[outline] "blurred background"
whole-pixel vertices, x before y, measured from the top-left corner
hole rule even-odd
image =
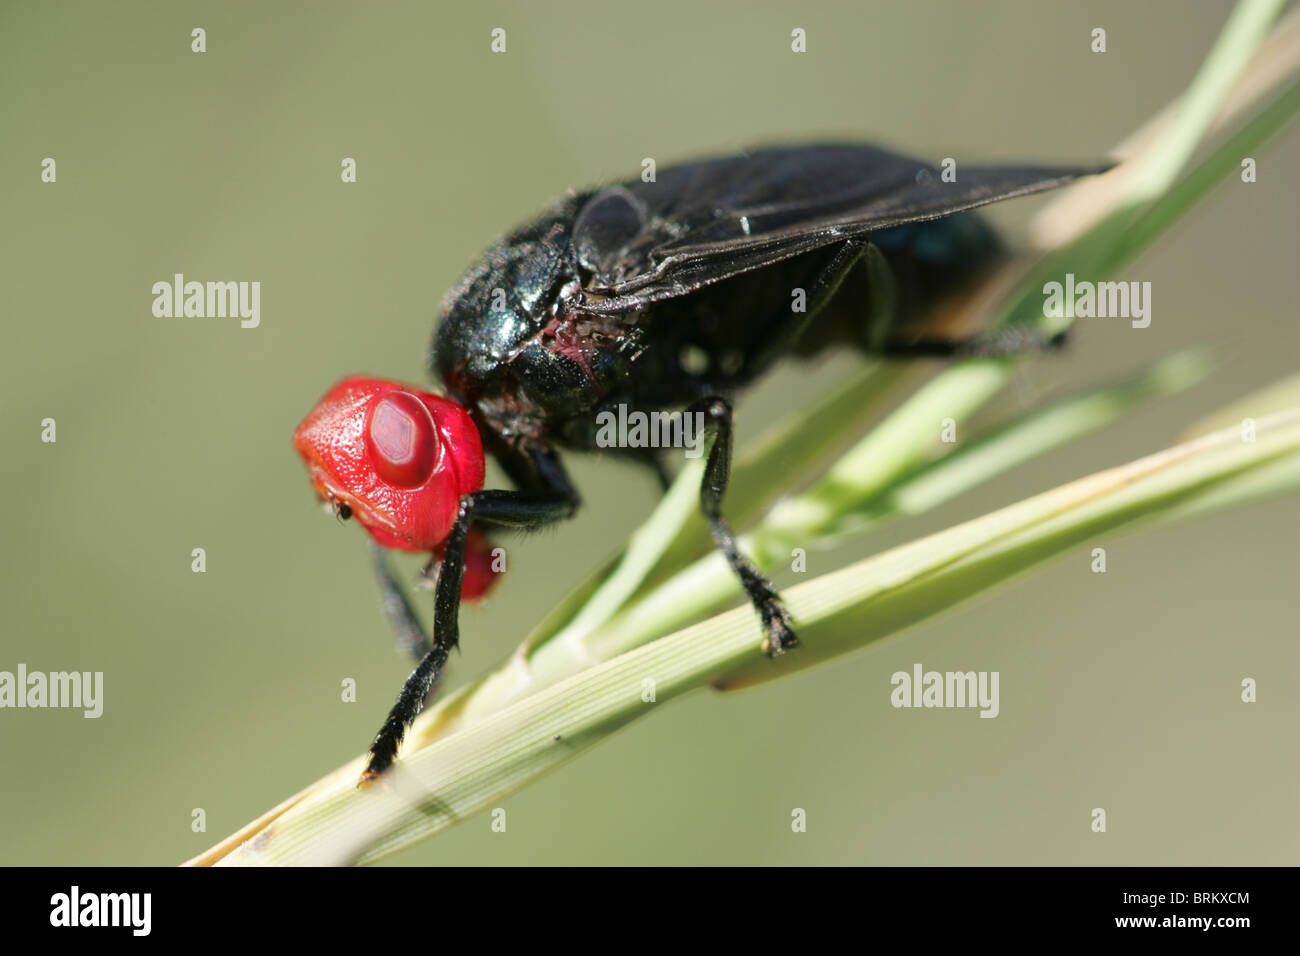
[[[322,514],[289,440],[296,423],[336,379],[357,371],[428,384],[425,358],[437,302],[485,244],[567,188],[637,174],[642,156],[666,162],[773,140],[863,138],[925,157],[1076,162],[1096,159],[1184,88],[1228,15],[1229,2],[822,2],[815,5],[681,0],[627,5],[547,3],[10,3],[0,13],[0,295],[2,299],[0,669],[104,671],[105,707],[97,721],[70,710],[0,711],[0,864],[171,864],[192,856],[365,748],[408,671],[380,616],[362,532]],[[976,603],[857,656],[740,694],[698,693],[661,710],[507,800],[508,833],[492,833],[486,812],[390,859],[393,864],[1212,864],[1297,863],[1296,500],[1292,497],[1107,541],[1109,574],[1090,574],[1086,553],[1065,558]],[[1120,277],[1153,283],[1153,324],[1139,333],[1123,322],[1082,321],[1068,356],[1027,364],[1003,400],[1010,410],[1125,375],[1185,346],[1211,345],[1220,363],[1209,381],[914,520],[817,560],[821,571],[1165,446],[1198,417],[1295,370],[1300,338],[1294,303],[1298,134],[1293,130],[1260,154],[1257,184],[1230,183]],[[490,604],[465,611],[453,685],[491,668],[561,596],[617,548],[657,500],[647,474],[598,456],[569,458],[587,505],[574,522],[511,544],[511,570]],[[1001,671],[1001,716],[891,708],[889,675],[918,661],[928,669]],[[151,285],[179,271],[192,279],[261,281],[261,321],[154,318]],[[812,366],[786,366],[739,406],[740,441],[855,366],[842,355]],[[1041,200],[1000,205],[991,215],[1014,237]],[[1090,808],[1108,809],[1108,833],[1090,833]],[[1258,704],[1238,700],[1244,676],[1259,680]],[[506,28],[508,53],[489,53],[492,28]],[[808,833],[791,833],[790,808],[807,810]],[[1108,53],[1090,53],[1089,32],[1107,29]],[[356,678],[358,702],[340,703],[340,680]],[[340,182],[342,158],[357,159],[358,183]],[[790,53],[792,28],[807,30],[807,54]],[[57,419],[57,444],[40,442],[43,418]],[[57,183],[40,182],[42,158],[57,160]],[[194,547],[207,549],[207,573],[190,571]],[[190,52],[193,28],[206,29],[207,53]],[[207,832],[191,832],[193,808],[206,811]]]

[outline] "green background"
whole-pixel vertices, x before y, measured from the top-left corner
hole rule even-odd
[[[488,241],[568,187],[634,174],[645,155],[665,162],[776,139],[865,138],[931,158],[1073,161],[1097,158],[1184,87],[1225,19],[1228,3],[682,3],[8,3],[0,11],[0,154],[2,299],[0,669],[103,670],[106,712],[93,722],[70,710],[0,710],[0,863],[167,864],[189,857],[365,748],[407,672],[379,616],[361,531],[321,514],[289,441],[294,425],[336,378],[356,371],[427,383],[423,359],[439,298]],[[391,859],[398,863],[1294,864],[1297,860],[1296,500],[1278,499],[1166,529],[1108,539],[1109,574],[1093,575],[1082,551],[893,643],[735,696],[700,692],[646,719],[504,802],[509,830],[493,834],[486,812]],[[812,561],[814,573],[1169,444],[1183,427],[1232,399],[1294,371],[1300,336],[1294,304],[1298,136],[1292,131],[1261,153],[1257,184],[1231,183],[1121,278],[1153,282],[1152,326],[1084,319],[1069,355],[1026,365],[1004,398],[1008,410],[1127,373],[1185,346],[1211,344],[1222,363],[1205,386],[1140,408],[1120,425],[1039,460],[926,516]],[[511,544],[511,572],[489,605],[465,611],[453,682],[489,669],[557,599],[619,545],[656,501],[649,476],[612,460],[570,458],[587,505],[574,522]],[[891,709],[889,675],[912,666],[1001,671],[1001,715]],[[262,327],[243,331],[233,319],[155,319],[150,285],[179,271],[194,279],[262,282]],[[845,357],[785,368],[739,406],[741,440],[854,365]],[[994,211],[1012,233],[1040,203],[1028,199]],[[1243,676],[1259,679],[1259,703],[1238,701]],[[1108,29],[1109,53],[1089,53],[1089,30]],[[489,30],[508,30],[508,54],[489,53]],[[357,158],[359,183],[340,183],[342,157]],[[1089,832],[1091,808],[1108,809],[1108,833]],[[789,52],[794,26],[808,30],[808,53]],[[58,420],[57,445],[39,441],[44,417]],[[357,679],[360,701],[340,703],[343,678]],[[791,808],[807,810],[808,833],[791,833]],[[207,29],[207,53],[189,51],[193,27]],[[39,181],[45,156],[57,159],[57,184]],[[207,573],[190,572],[193,547],[207,549]],[[207,833],[190,831],[194,807],[207,811]]]

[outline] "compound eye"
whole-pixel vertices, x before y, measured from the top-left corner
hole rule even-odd
[[[431,474],[438,456],[440,442],[429,410],[415,395],[400,391],[391,391],[377,400],[371,408],[365,434],[366,446],[376,471],[388,483],[402,487],[413,487],[423,484]]]

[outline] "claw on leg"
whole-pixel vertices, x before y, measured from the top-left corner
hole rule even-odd
[[[763,649],[769,657],[774,659],[781,656],[786,650],[798,647],[799,641],[788,612],[778,597],[764,602],[760,611],[765,635]]]

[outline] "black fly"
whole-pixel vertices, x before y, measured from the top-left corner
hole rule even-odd
[[[1060,343],[1025,332],[957,340],[934,334],[927,325],[937,306],[988,272],[1003,251],[993,230],[968,209],[1049,189],[1106,167],[973,166],[960,168],[954,182],[918,160],[863,145],[829,144],[764,150],[664,168],[650,183],[637,180],[561,198],[534,220],[495,242],[446,297],[429,362],[446,387],[446,398],[378,379],[348,379],[335,388],[300,427],[295,443],[309,465],[317,489],[357,517],[381,546],[430,551],[437,571],[433,640],[426,639],[390,574],[380,572],[391,616],[420,661],[372,746],[367,779],[388,767],[457,640],[460,598],[481,592],[466,574],[487,547],[478,527],[534,528],[572,516],[580,504],[557,450],[598,448],[602,413],[631,415],[686,409],[713,438],[699,500],[712,534],[762,621],[764,648],[773,658],[798,644],[795,625],[769,580],[740,552],[722,508],[732,454],[732,397],[781,358],[844,345],[882,356],[995,356]],[[481,490],[484,452],[496,457],[515,489]],[[645,448],[621,448],[667,479],[663,461]]]

